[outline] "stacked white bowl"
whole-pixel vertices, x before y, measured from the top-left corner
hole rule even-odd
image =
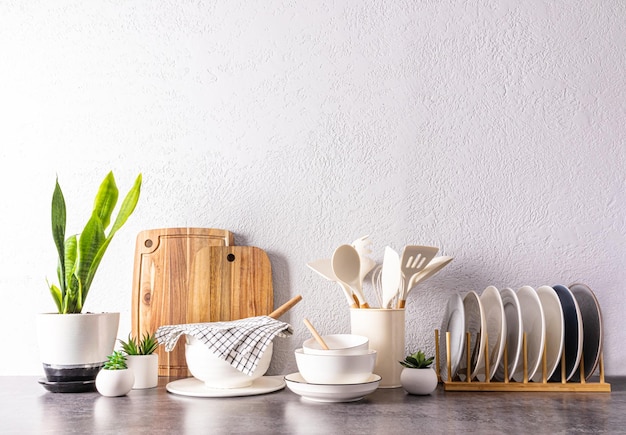
[[[376,350],[369,350],[369,341],[367,337],[351,334],[334,334],[321,337],[329,349],[324,349],[316,340],[312,338],[305,341],[302,348],[296,349],[295,354],[296,362],[300,373],[306,382],[313,384],[357,384],[367,382],[372,376],[376,359]]]

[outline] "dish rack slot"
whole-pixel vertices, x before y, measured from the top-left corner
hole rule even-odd
[[[523,380],[519,381],[509,380],[508,363],[508,345],[504,346],[504,381],[489,380],[490,369],[489,358],[485,358],[485,381],[479,381],[471,378],[471,357],[470,332],[466,332],[467,339],[465,348],[466,362],[465,380],[461,380],[457,374],[451,379],[443,380],[441,374],[441,358],[439,338],[439,330],[435,329],[436,371],[439,382],[443,384],[444,391],[503,392],[519,392],[523,391],[538,392],[611,392],[611,385],[605,381],[604,371],[603,354],[599,353],[599,381],[590,382],[585,379],[584,360],[584,355],[581,355],[579,367],[580,375],[580,381],[566,381],[565,352],[561,355],[561,380],[557,382],[549,382],[547,378],[547,368],[546,345],[544,344],[542,355],[541,367],[542,379],[540,383],[529,380],[528,371],[527,337],[523,334],[522,348]],[[450,332],[446,331],[446,366],[449,377],[452,370],[450,356]],[[488,337],[485,333],[485,343],[484,347],[485,355],[489,355]]]

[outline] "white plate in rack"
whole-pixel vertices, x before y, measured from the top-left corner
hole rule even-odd
[[[489,286],[481,293],[480,300],[483,309],[483,313],[486,330],[487,351],[485,354],[485,363],[479,369],[476,376],[479,381],[485,381],[486,362],[489,361],[489,371],[488,375],[490,380],[494,376],[503,356],[506,334],[506,327],[505,316],[502,299],[497,288],[493,286]]]
[[[289,389],[296,394],[301,396],[303,399],[318,402],[326,402],[330,403],[343,402],[351,402],[360,400],[365,396],[373,392],[377,389],[381,379],[380,375],[372,374],[367,382],[354,384],[317,384],[307,383],[300,373],[296,372],[285,376],[284,378]]]
[[[540,300],[535,289],[529,286],[523,286],[517,292],[518,299],[521,306],[523,331],[526,335],[527,347],[527,374],[529,380],[535,375],[541,363],[545,339],[545,318]],[[523,381],[524,375],[523,371],[524,363],[518,365],[513,377],[518,382]],[[521,356],[523,362],[524,355]]]
[[[452,378],[458,369],[465,345],[465,320],[463,304],[463,299],[459,293],[454,293],[449,299],[447,303],[440,331],[439,348],[439,356],[440,372],[442,380],[451,380],[448,376],[447,352],[446,339],[446,332],[450,332],[450,362]]]
[[[553,288],[549,286],[541,286],[536,290],[541,302],[544,313],[546,333],[546,341],[545,345],[546,353],[546,379],[549,379],[554,373],[560,361],[563,350],[564,334],[564,321],[562,307],[558,296]],[[543,372],[540,368],[531,379],[535,382],[541,382],[543,378]]]
[[[517,294],[510,288],[505,288],[500,291],[504,310],[506,326],[507,370],[508,380],[512,379],[513,375],[517,368],[522,350],[523,334],[522,315]],[[504,357],[500,362],[494,378],[499,381],[505,381],[505,365]]]
[[[185,396],[198,397],[236,397],[258,395],[277,391],[285,387],[285,382],[282,376],[264,376],[253,381],[252,385],[248,387],[236,388],[227,388],[223,389],[207,387],[204,382],[193,377],[178,380],[170,382],[166,385],[166,390],[172,393]]]
[[[469,333],[470,369],[470,376],[473,380],[481,369],[484,371],[485,345],[485,341],[483,332],[486,331],[485,319],[482,306],[478,294],[474,291],[470,291],[464,296],[463,301],[465,320],[465,334]],[[467,341],[464,348],[458,371],[459,378],[463,381],[467,381]]]

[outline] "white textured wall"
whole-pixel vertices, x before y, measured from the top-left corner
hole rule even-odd
[[[69,227],[78,232],[87,216],[97,184],[112,168],[124,193],[138,172],[144,173],[144,188],[138,209],[110,247],[88,298],[86,310],[122,312],[120,338],[129,332],[134,237],[142,229],[175,226],[200,226],[230,229],[238,244],[259,246],[268,252],[273,263],[276,306],[299,292],[305,299],[285,318],[295,326],[296,336],[278,343],[271,371],[284,374],[296,370],[292,352],[308,336],[301,319],[307,315],[322,333],[348,332],[348,310],[338,289],[308,270],[305,262],[330,255],[336,246],[370,233],[379,262],[386,243],[399,250],[408,243],[437,245],[456,260],[409,300],[406,346],[433,349],[432,329],[440,326],[444,302],[452,291],[480,291],[491,284],[497,287],[585,282],[595,290],[604,310],[607,373],[626,375],[623,320],[626,255],[626,77],[626,6],[621,1],[440,1],[197,1],[36,1],[0,0],[0,173],[2,204],[0,216],[0,325],[3,334],[0,374],[40,374],[33,320],[35,313],[54,309],[44,280],[55,276],[55,253],[49,230],[49,202],[57,173],[70,209]]]

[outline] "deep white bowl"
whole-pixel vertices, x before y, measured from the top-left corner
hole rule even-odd
[[[308,383],[317,384],[356,384],[366,382],[372,375],[376,360],[376,350],[369,350],[367,353],[354,355],[328,355],[306,354],[301,348],[295,350],[296,361],[300,374]]]
[[[338,355],[363,354],[368,352],[369,348],[369,339],[364,336],[352,334],[333,334],[322,336],[324,342],[329,346],[328,350],[323,349],[317,341],[313,337],[304,341],[302,346],[303,352],[308,354],[329,355]]]
[[[261,377],[266,373],[271,361],[273,350],[273,343],[269,344],[259,362],[257,367],[251,376],[245,374],[233,367],[227,362],[219,358],[203,343],[192,336],[186,335],[185,355],[188,368],[192,376],[204,382],[207,387],[219,389],[238,388],[248,387],[257,379]]]

